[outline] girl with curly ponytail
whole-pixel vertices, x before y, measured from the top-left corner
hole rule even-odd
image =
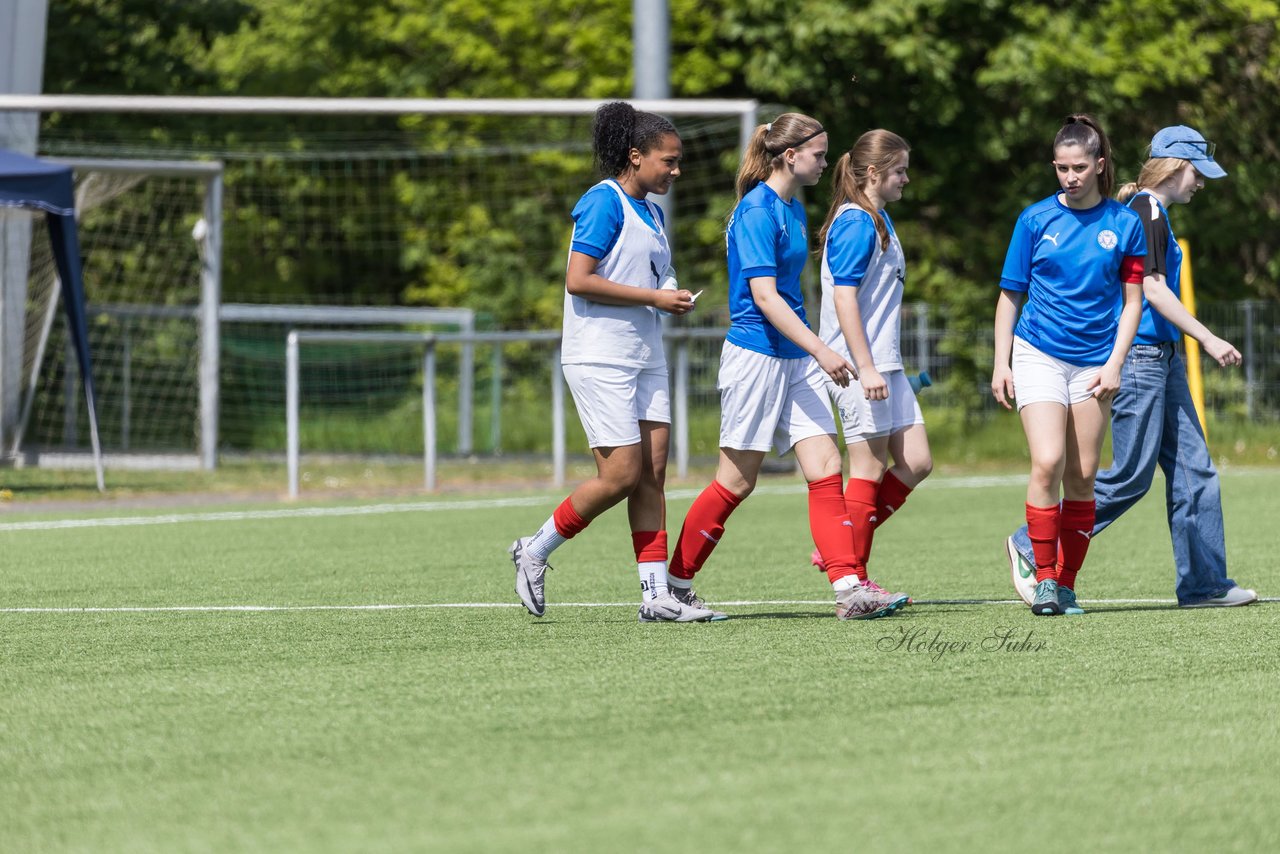
[[[593,152],[604,179],[585,193],[573,209],[574,228],[566,275],[561,363],[597,465],[597,475],[576,488],[534,534],[517,539],[511,547],[517,594],[531,615],[542,616],[545,611],[544,580],[549,554],[607,509],[626,499],[642,592],[639,619],[644,622],[682,622],[712,619],[714,612],[679,601],[668,591],[664,485],[670,433],[670,399],[659,311],[682,316],[694,309],[694,295],[685,289],[660,287],[672,257],[661,210],[646,197],[665,194],[680,174],[682,142],[672,123],[658,115],[638,111],[623,101],[600,106],[593,125]]]

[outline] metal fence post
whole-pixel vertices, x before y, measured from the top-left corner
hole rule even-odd
[[[491,453],[497,454],[501,453],[501,431],[502,387],[503,359],[501,342],[494,342],[491,366],[491,388],[490,447]]]
[[[918,364],[914,367],[916,372],[933,370],[930,364],[930,352],[928,306],[923,302],[917,302],[912,305],[915,316],[915,328]]]
[[[1244,315],[1244,349],[1245,399],[1246,417],[1252,421],[1254,408],[1254,394],[1256,379],[1254,333],[1254,301],[1245,299],[1242,304]]]
[[[200,456],[202,468],[212,470],[216,468],[219,426],[220,372],[220,328],[223,178],[220,169],[207,180],[203,216],[207,229],[203,237],[199,333]]]
[[[424,355],[423,404],[424,450],[424,483],[426,491],[434,491],[436,486],[437,451],[436,438],[437,428],[435,406],[436,355],[434,338],[427,341]]]
[[[296,499],[298,495],[299,443],[299,353],[297,331],[289,331],[286,342],[286,447],[288,478],[288,494],[291,499]]]
[[[553,481],[557,488],[564,486],[566,478],[566,438],[564,406],[564,390],[561,366],[561,348],[557,344],[551,365],[552,383]]]
[[[128,451],[130,447],[131,413],[132,399],[132,361],[130,323],[122,323],[123,341],[122,348],[121,407],[121,447],[122,451]]]
[[[682,336],[675,343],[675,399],[674,404],[677,476],[683,478],[688,473],[689,450],[688,382],[689,376],[689,338]]]

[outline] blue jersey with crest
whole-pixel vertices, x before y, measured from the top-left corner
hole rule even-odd
[[[1059,201],[1057,193],[1024,209],[1018,219],[1008,249],[999,287],[1028,294],[1014,333],[1046,354],[1080,367],[1105,364],[1116,341],[1118,304],[1122,301],[1121,264],[1126,257],[1143,257],[1147,251],[1142,222],[1133,210],[1109,198],[1086,210],[1074,210]]]
[[[767,183],[761,182],[744,196],[735,209],[727,231],[730,325],[726,340],[742,348],[781,358],[802,358],[809,354],[772,326],[757,306],[752,296],[749,280],[756,277],[775,277],[778,294],[807,326],[800,277],[809,253],[806,216],[803,205],[797,198],[785,203]]]

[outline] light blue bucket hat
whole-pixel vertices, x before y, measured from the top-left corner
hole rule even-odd
[[[1189,161],[1200,175],[1206,178],[1213,179],[1225,177],[1227,173],[1213,158],[1217,144],[1206,140],[1202,134],[1189,126],[1178,125],[1161,129],[1152,137],[1150,156],[1154,158],[1177,158]]]

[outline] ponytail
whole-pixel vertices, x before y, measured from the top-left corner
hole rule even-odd
[[[597,166],[601,173],[607,177],[617,178],[631,169],[630,151],[634,148],[644,154],[651,150],[667,135],[678,135],[674,125],[664,117],[652,113],[635,110],[630,104],[622,101],[614,101],[603,105],[597,109],[592,126],[593,150]]]
[[[1116,200],[1122,203],[1126,203],[1135,195],[1139,192],[1140,188],[1138,182],[1129,182],[1122,185],[1115,195]]]
[[[1191,162],[1184,159],[1169,157],[1148,158],[1141,170],[1137,181],[1124,184],[1116,194],[1116,199],[1121,202],[1126,202],[1140,191],[1155,187],[1172,177]]]
[[[881,250],[887,249],[890,242],[889,230],[884,218],[876,206],[872,204],[866,192],[870,177],[870,168],[882,176],[890,170],[901,156],[911,150],[906,140],[894,133],[883,129],[876,129],[863,134],[849,151],[840,156],[834,170],[832,184],[832,199],[827,216],[819,233],[819,246],[825,244],[826,236],[841,206],[851,202],[865,210],[871,217],[877,233]]]
[[[744,153],[735,182],[738,202],[758,184],[767,179],[780,164],[782,155],[789,149],[797,148],[825,131],[816,119],[798,113],[784,113],[770,123],[756,126]]]
[[[1063,125],[1055,137],[1053,146],[1055,150],[1063,145],[1078,145],[1096,160],[1102,160],[1104,167],[1103,171],[1099,176],[1099,191],[1104,198],[1112,195],[1115,181],[1110,142],[1098,121],[1089,114],[1070,114],[1064,121]]]

